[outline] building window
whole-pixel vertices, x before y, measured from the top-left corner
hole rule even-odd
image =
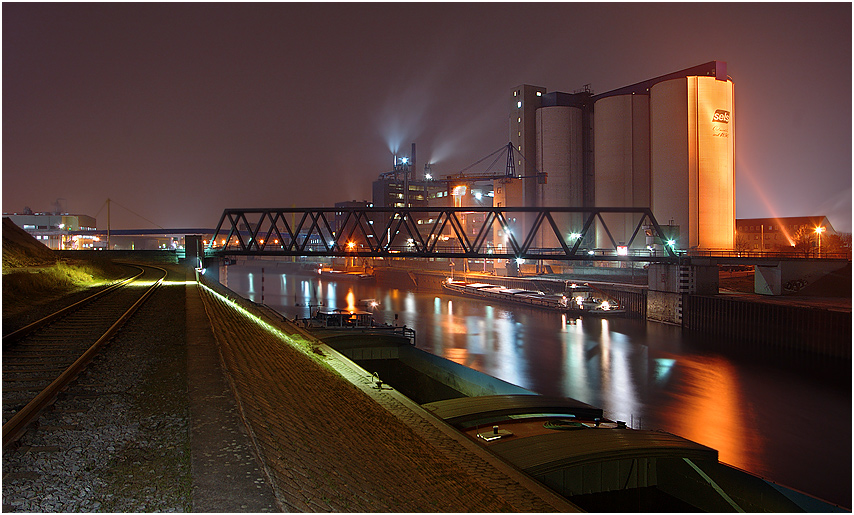
[[[521,101],[517,101],[517,108],[521,108],[522,107],[522,103]]]

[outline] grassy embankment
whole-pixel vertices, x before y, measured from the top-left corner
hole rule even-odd
[[[83,260],[59,260],[54,252],[4,217],[3,222],[2,247],[2,310],[3,318],[14,316],[36,306],[44,304],[68,294],[109,283],[127,274],[125,269],[105,259]]]

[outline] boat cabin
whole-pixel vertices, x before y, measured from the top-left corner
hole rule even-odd
[[[373,316],[371,312],[355,310],[328,308],[318,310],[312,319],[313,325],[318,324],[322,327],[337,327],[348,328],[373,327]]]

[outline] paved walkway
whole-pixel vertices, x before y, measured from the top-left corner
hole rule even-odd
[[[288,511],[379,512],[544,512],[577,511],[576,507],[469,440],[394,390],[375,390],[367,373],[330,349],[273,317],[258,317],[235,308],[232,302],[204,287],[188,286],[188,320],[191,316],[191,296],[201,294],[240,411],[247,422],[280,507]]]
[[[186,299],[187,374],[190,405],[191,465],[193,480],[193,512],[267,512],[280,511],[271,486],[255,454],[254,449],[221,366],[216,344],[197,286],[188,284]]]

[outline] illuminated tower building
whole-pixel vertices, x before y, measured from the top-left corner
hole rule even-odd
[[[511,206],[539,206],[538,195],[539,190],[537,182],[535,157],[537,148],[536,127],[537,111],[541,106],[545,88],[529,85],[520,85],[513,89],[510,101],[510,113],[509,117],[510,141],[515,151],[513,165],[516,179],[501,179],[494,182],[493,188],[494,194],[493,203],[494,207]],[[530,228],[534,216],[522,216],[521,220],[509,220],[512,230],[521,227]],[[503,249],[506,245],[506,236],[500,228],[494,228],[493,241],[496,247]]]
[[[684,249],[733,249],[735,233],[733,97],[733,83],[725,78],[701,76],[689,76],[660,82],[652,87],[650,97],[651,159],[651,207],[654,215],[661,220],[673,220],[680,228],[680,247]]]
[[[510,125],[511,142],[526,157],[519,162],[535,163],[535,169],[524,168],[516,174],[532,177],[506,185],[501,194],[496,183],[496,201],[508,206],[563,207],[650,207],[659,224],[668,225],[677,249],[732,249],[734,244],[734,117],[733,84],[726,74],[726,62],[714,61],[597,95],[586,89],[572,94],[556,92],[548,93],[542,87],[520,86],[513,89]],[[583,245],[605,249],[628,242],[640,219],[640,215],[602,214],[611,236],[601,229]],[[645,237],[636,237],[632,246],[641,249],[650,243]],[[548,173],[547,184],[536,184],[536,171]],[[580,225],[582,218],[578,217],[569,223]]]

